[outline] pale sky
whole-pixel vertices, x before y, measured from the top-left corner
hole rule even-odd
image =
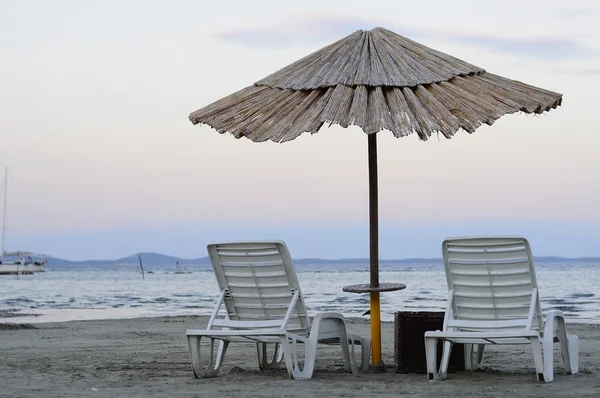
[[[295,257],[368,257],[367,137],[360,129],[335,126],[284,144],[256,143],[220,135],[207,126],[193,126],[188,119],[189,113],[241,88],[354,31],[381,26],[500,75],[564,94],[562,107],[542,115],[509,115],[471,135],[461,130],[452,140],[434,138],[423,144],[414,136],[398,139],[385,131],[379,134],[381,257],[439,256],[440,243],[446,232],[463,234],[498,233],[528,234],[538,255],[600,256],[600,156],[598,94],[600,87],[600,7],[596,1],[506,1],[499,3],[475,1],[260,1],[244,2],[160,1],[0,0],[0,166],[10,166],[7,249],[26,249],[68,258],[112,258],[140,251],[157,251],[189,257],[204,256],[207,242],[222,239],[286,238]]]

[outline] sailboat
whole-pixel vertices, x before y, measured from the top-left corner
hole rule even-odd
[[[7,204],[8,176],[8,166],[5,170],[4,187],[4,198],[2,224],[2,242],[0,268],[0,275],[5,274],[30,274],[36,272],[44,272],[45,268],[46,260],[42,258],[34,258],[34,253],[22,251],[6,252],[5,249],[6,226]]]

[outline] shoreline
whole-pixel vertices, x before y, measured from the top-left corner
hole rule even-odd
[[[210,315],[193,313],[177,314],[173,314],[169,315],[163,314],[150,313],[144,316],[137,315],[125,316],[94,317],[78,318],[77,316],[65,317],[63,316],[58,319],[53,319],[53,317],[43,313],[21,313],[16,311],[6,310],[0,310],[0,325],[5,324],[17,324],[15,323],[40,325],[73,322],[111,321],[146,319],[158,318],[162,319],[177,318],[204,318],[208,319]],[[367,324],[371,321],[366,317],[350,317],[346,316],[345,318],[348,323],[355,324]],[[102,311],[113,312],[114,309],[87,309],[83,310],[65,310],[69,312],[74,312],[81,311],[86,314],[97,313]],[[388,323],[394,324],[394,320],[382,320],[381,324]],[[311,319],[315,316],[310,315]]]
[[[0,324],[7,323],[21,323],[40,324],[85,321],[118,320],[149,318],[178,317],[208,317],[210,314],[198,314],[197,310],[171,311],[165,311],[165,313],[159,313],[138,308],[133,310],[125,308],[98,308],[94,309],[51,309],[34,312],[21,313],[19,309],[0,310]],[[570,317],[572,318],[565,318],[567,324],[580,325],[600,325],[600,319],[585,319]],[[349,323],[369,323],[371,318],[352,315],[343,314]],[[390,316],[383,316],[381,323],[394,323],[393,314],[389,320]],[[317,313],[316,311],[311,317]]]
[[[53,397],[110,397],[117,396],[150,397],[230,396],[237,397],[323,397],[342,396],[363,398],[367,396],[392,397],[408,394],[418,397],[445,396],[452,397],[463,396],[501,397],[518,395],[523,397],[560,396],[595,397],[600,387],[597,376],[600,371],[600,325],[569,324],[569,333],[578,335],[580,340],[580,374],[565,375],[559,352],[555,347],[555,382],[542,384],[536,381],[531,350],[526,346],[495,346],[485,350],[484,371],[450,373],[447,380],[434,383],[427,381],[425,374],[399,374],[394,372],[394,322],[382,322],[382,356],[387,369],[386,373],[353,375],[345,372],[338,346],[319,346],[314,377],[308,381],[291,380],[284,369],[261,372],[258,367],[255,345],[231,344],[219,375],[210,379],[195,379],[192,375],[185,331],[191,328],[204,328],[208,320],[208,316],[164,316],[115,320],[94,320],[40,323],[30,328],[0,329],[0,378],[3,382],[2,396]],[[353,333],[368,337],[370,330],[367,318],[348,318],[348,328]]]

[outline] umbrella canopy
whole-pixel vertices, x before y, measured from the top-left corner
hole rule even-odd
[[[382,28],[377,28],[370,31],[359,31],[280,70],[250,86],[190,114],[191,122],[208,124],[221,133],[230,132],[235,138],[246,137],[253,141],[271,141],[282,142],[292,140],[304,132],[317,133],[323,124],[358,125],[367,135],[389,129],[397,138],[416,132],[423,141],[436,131],[449,138],[460,128],[472,133],[483,123],[490,125],[502,115],[516,112],[539,113],[555,108],[561,104],[562,95],[488,73],[483,69],[422,45]]]
[[[562,95],[489,73],[483,69],[415,42],[383,28],[377,28],[370,31],[359,30],[343,39],[315,52],[245,88],[190,114],[190,122],[208,124],[222,134],[228,132],[237,138],[245,137],[255,142],[268,141],[283,142],[293,140],[304,132],[317,133],[324,124],[338,124],[344,127],[358,125],[368,136],[370,225],[370,285],[366,288],[353,291],[369,291],[371,295],[372,364],[382,370],[379,292],[393,290],[393,286],[380,286],[378,270],[378,206],[376,133],[389,129],[397,138],[416,132],[421,140],[427,140],[433,133],[440,133],[450,139],[460,128],[472,134],[483,123],[490,125],[503,115],[521,111],[527,113],[542,113],[561,105]]]

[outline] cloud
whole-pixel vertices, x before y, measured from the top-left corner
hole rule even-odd
[[[370,30],[378,25],[371,21],[359,18],[326,16],[312,17],[306,17],[295,18],[295,22],[276,24],[259,28],[246,28],[230,30],[218,33],[217,38],[230,43],[259,48],[273,49],[285,46],[302,45],[326,42],[344,37],[353,32],[360,29]]]
[[[587,48],[574,40],[563,37],[551,37],[553,36],[534,38],[503,38],[480,35],[452,35],[451,33],[444,37],[448,40],[462,44],[481,47],[494,52],[500,52],[515,55],[546,60],[560,60],[578,58],[585,58],[590,56],[599,55],[597,50]]]
[[[558,8],[554,10],[553,14],[558,17],[565,19],[570,19],[579,18],[584,19],[597,18],[600,13],[600,9],[592,7],[580,7],[578,8]]]
[[[556,68],[552,70],[556,73],[582,76],[580,75],[591,76],[596,76],[600,75],[600,68]]]
[[[217,38],[230,43],[240,45],[266,49],[277,49],[283,47],[324,43],[328,43],[346,36],[359,29],[368,30],[378,26],[385,27],[398,33],[414,39],[436,39],[464,45],[482,48],[492,52],[552,61],[600,56],[600,52],[586,47],[571,38],[559,36],[546,36],[522,38],[515,38],[499,37],[487,34],[472,34],[449,31],[415,28],[400,25],[380,20],[366,19],[354,17],[326,16],[319,16],[313,17],[305,16],[295,18],[287,23],[275,24],[258,28],[241,28],[221,32],[217,34]]]

